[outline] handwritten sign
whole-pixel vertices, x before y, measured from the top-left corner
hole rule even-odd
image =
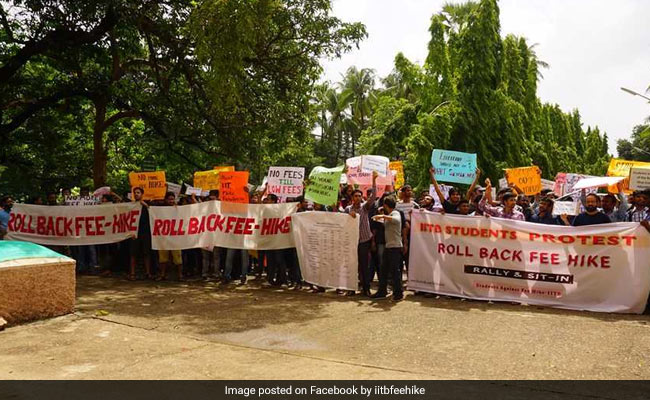
[[[597,178],[589,175],[570,173],[565,174],[564,193],[565,195],[570,194],[574,192],[579,189],[574,188],[578,182],[584,179],[591,178]],[[598,188],[591,188],[586,191],[589,192],[596,192]]]
[[[270,167],[268,172],[267,185],[267,193],[276,195],[283,201],[289,197],[296,197],[303,194],[303,183],[305,175],[305,169],[301,167]]]
[[[345,166],[340,166],[333,168],[328,168],[317,166],[310,172],[309,179],[310,182],[305,191],[305,199],[324,205],[332,205],[337,203],[340,177]]]
[[[580,206],[579,202],[575,201],[555,201],[553,206],[553,210],[552,215],[560,215],[564,214],[571,215],[579,215]]]
[[[368,173],[372,174],[373,170],[377,172],[379,176],[385,176],[389,175],[389,164],[390,162],[388,158],[383,156],[369,155],[361,155],[361,172]]]
[[[166,191],[166,180],[164,171],[157,171],[153,172],[133,172],[129,173],[129,180],[132,190],[136,187],[143,188],[144,191],[143,200],[155,200],[164,198]]]
[[[219,175],[220,171],[216,170],[208,170],[206,171],[198,171],[194,173],[193,186],[199,188],[203,190],[220,190]]]
[[[362,171],[362,158],[367,156],[356,156],[358,157],[353,157],[346,160],[347,171],[346,174],[342,176],[340,183],[346,183],[351,185],[355,185],[363,187],[370,187],[372,184],[372,171],[368,172]],[[389,185],[393,187],[393,178],[392,173],[384,175],[379,174],[376,181],[377,187]],[[345,176],[345,179],[342,178]]]
[[[442,193],[443,193],[444,199],[440,199],[435,189],[435,186],[431,184],[429,187],[429,195],[433,198],[435,202],[435,206],[441,206],[444,202],[444,200],[448,199],[449,194],[449,190],[454,186],[443,185],[445,184],[439,184],[439,187]]]
[[[641,190],[650,189],[650,167],[641,167],[635,166],[630,169],[630,189],[635,190]]]
[[[395,189],[399,189],[405,184],[404,176],[403,161],[391,161],[389,164],[389,168],[394,174]]]
[[[475,154],[444,150],[434,149],[431,158],[431,163],[435,170],[436,179],[440,181],[465,184],[471,184],[475,178],[477,163],[477,158]]]
[[[80,206],[97,205],[101,204],[101,196],[97,196],[93,195],[94,196],[65,196],[64,201],[64,205],[69,206]]]
[[[625,192],[630,192],[631,187],[629,179],[632,167],[650,167],[650,163],[646,162],[625,160],[621,159],[617,159],[613,158],[610,162],[606,176],[613,176],[622,177],[626,178],[623,185]],[[616,185],[608,186],[608,191],[612,193],[618,193],[618,189]]]
[[[531,167],[526,167],[506,169],[506,177],[508,182],[515,185],[522,190],[523,190],[525,195],[534,195],[540,193],[542,188],[541,181],[541,177],[539,167],[535,166],[529,166]]]
[[[224,202],[239,203],[249,203],[249,198],[247,190],[248,188],[249,171],[234,171],[232,172],[219,172],[220,186],[220,200]]]
[[[235,167],[233,166],[216,166],[212,169],[218,172],[231,172],[235,171]]]
[[[167,182],[167,191],[170,192],[174,193],[175,197],[178,198],[181,192],[182,186],[181,184],[171,183],[172,182]]]

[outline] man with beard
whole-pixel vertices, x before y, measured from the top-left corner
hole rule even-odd
[[[564,224],[568,226],[580,226],[600,224],[611,222],[610,218],[606,215],[598,210],[599,197],[595,194],[591,193],[586,196],[585,209],[586,211],[580,214],[574,219],[573,224],[570,223],[566,214],[562,214],[561,218]]]

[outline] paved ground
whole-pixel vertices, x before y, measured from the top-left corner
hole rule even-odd
[[[650,316],[619,315],[564,311],[538,307],[410,296],[397,304],[389,300],[373,301],[360,297],[342,297],[330,292],[324,294],[264,288],[252,281],[248,286],[220,286],[214,283],[132,282],[114,278],[82,277],[78,281],[78,310],[71,315],[9,328],[0,333],[0,379],[398,379],[650,379]]]

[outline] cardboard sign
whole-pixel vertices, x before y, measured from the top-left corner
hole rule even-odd
[[[641,190],[650,189],[650,167],[639,167],[635,166],[630,169],[630,181],[629,185],[631,190]]]
[[[64,205],[69,206],[80,206],[97,205],[101,204],[101,196],[91,196],[64,196]]]
[[[573,187],[573,191],[587,188],[591,188],[606,187],[618,184],[618,183],[626,178],[620,177],[589,177],[580,179]]]
[[[403,161],[391,161],[389,164],[389,168],[394,174],[394,186],[397,191],[405,184],[404,176]]]
[[[309,179],[310,182],[305,191],[305,199],[323,205],[332,205],[337,203],[340,177],[345,166],[340,166],[332,168],[328,168],[317,166],[310,172]]]
[[[439,187],[444,196],[444,199],[439,198],[437,193],[433,184],[432,183],[429,187],[429,193],[431,197],[433,197],[434,201],[435,201],[434,205],[437,206],[442,206],[442,205],[446,199],[448,199],[449,194],[449,190],[454,186],[445,185],[443,184],[439,184]]]
[[[136,187],[140,187],[144,189],[143,200],[153,200],[164,199],[166,191],[166,184],[165,171],[157,171],[153,172],[133,172],[129,173],[129,180],[132,190]]]
[[[529,166],[531,167],[526,167],[506,169],[507,181],[515,185],[525,192],[523,193],[530,196],[540,193],[542,188],[541,181],[541,176],[539,167],[535,166]]]
[[[552,215],[556,215],[555,216],[564,214],[571,215],[578,215],[580,212],[580,205],[579,201],[555,201],[553,206],[553,210]]]
[[[167,191],[174,193],[175,197],[178,198],[181,192],[182,185],[180,184],[173,183],[169,182],[167,182]]]
[[[235,171],[235,167],[233,166],[216,166],[212,169],[218,172],[231,172]]]
[[[559,197],[563,196],[564,194],[564,186],[566,182],[566,173],[562,172],[556,174],[555,179],[555,184],[553,188],[554,193]]]
[[[432,153],[431,160],[432,165],[435,169],[436,180],[440,181],[465,184],[471,184],[475,178],[477,165],[477,158],[476,154],[434,149]]]
[[[388,158],[383,156],[369,155],[361,155],[361,172],[368,173],[372,174],[375,170],[379,176],[385,176],[389,175],[389,164],[390,162]]]
[[[268,172],[267,185],[267,193],[274,194],[283,200],[289,197],[296,197],[303,194],[303,183],[305,176],[305,169],[301,167],[270,167]]]
[[[202,196],[203,192],[201,188],[197,188],[192,186],[187,186],[185,192],[185,194],[189,196],[193,195],[198,196]]]
[[[630,161],[621,159],[617,159],[613,158],[610,162],[607,172],[607,176],[629,177],[631,168],[634,167],[650,167],[650,162]]]
[[[555,182],[550,180],[545,179],[541,179],[542,190],[548,189],[549,190],[553,190],[555,186]]]
[[[220,190],[219,175],[220,171],[216,170],[209,170],[207,171],[198,171],[194,173],[193,187],[200,188],[203,190]]]
[[[576,184],[580,181],[587,178],[597,178],[589,175],[570,173],[566,173],[565,176],[564,191],[564,195],[570,194],[581,189],[575,189]],[[589,192],[593,192],[597,191],[597,188],[591,188],[586,191]]]
[[[249,203],[248,186],[249,171],[234,171],[232,172],[219,172],[220,188],[220,200],[224,202],[239,203]]]

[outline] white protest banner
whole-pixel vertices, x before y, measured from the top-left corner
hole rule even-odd
[[[303,182],[305,178],[305,169],[301,167],[270,167],[267,176],[267,193],[277,195],[282,201],[289,197],[296,197],[303,194]]]
[[[556,201],[554,202],[552,215],[560,215],[564,214],[571,215],[578,215],[580,212],[580,204],[577,200],[575,201]]]
[[[619,182],[624,180],[626,178],[620,177],[589,177],[580,179],[575,185],[574,183],[572,190],[574,191],[582,189],[591,188],[606,187],[611,185],[615,185]]]
[[[305,281],[323,287],[351,290],[356,290],[358,281],[358,258],[357,251],[359,236],[359,218],[353,218],[347,214],[323,212],[305,212],[292,215],[293,235],[300,265],[301,273]]]
[[[644,190],[650,188],[650,168],[646,167],[632,167],[630,170],[630,181],[629,188],[633,190]]]
[[[515,301],[531,304],[571,309],[603,312],[640,313],[644,311],[650,288],[650,269],[646,266],[650,255],[650,235],[641,225],[633,223],[617,223],[575,227],[567,227],[530,223],[497,218],[485,218],[443,215],[432,213],[413,213],[412,220],[408,289],[485,300]]]
[[[383,177],[389,175],[389,166],[390,160],[386,157],[382,156],[370,155],[362,155],[360,169],[361,167],[361,172],[368,173],[372,174],[373,171],[377,171],[378,175]]]
[[[18,203],[13,206],[8,226],[8,239],[25,241],[48,245],[85,245],[115,243],[137,235],[141,209],[141,203],[107,203],[100,205],[81,207],[76,207],[27,205]]]
[[[178,184],[169,182],[166,182],[167,187],[167,191],[174,193],[176,198],[178,198],[181,192],[182,184]]]
[[[177,250],[194,248],[221,247],[235,249],[268,250],[294,247],[291,231],[291,215],[296,211],[297,203],[269,204],[228,203],[216,201],[209,201],[190,205],[171,207],[149,207],[149,214],[152,237],[152,248],[159,250]]]
[[[101,196],[96,196],[65,196],[64,201],[64,205],[69,206],[84,206],[97,205],[101,204]]]
[[[437,206],[441,206],[444,202],[444,200],[448,199],[449,194],[449,190],[454,186],[439,184],[439,187],[445,198],[440,200],[438,196],[434,185],[430,184],[429,188],[429,192],[430,196],[432,196],[435,202],[434,204]]]

